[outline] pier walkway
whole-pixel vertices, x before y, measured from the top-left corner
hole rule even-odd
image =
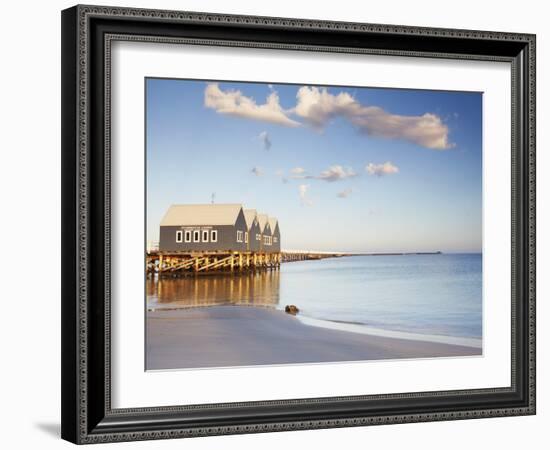
[[[220,251],[206,252],[164,252],[156,250],[150,250],[146,256],[146,271],[148,275],[158,274],[165,276],[175,276],[187,274],[195,274],[219,272],[236,272],[278,269],[282,263],[295,261],[316,260],[327,258],[346,256],[342,253],[332,253],[292,251],[284,251],[275,253],[255,252]]]

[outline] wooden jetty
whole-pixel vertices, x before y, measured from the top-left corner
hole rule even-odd
[[[288,252],[266,253],[262,252],[218,251],[167,252],[163,252],[156,250],[149,250],[146,256],[146,271],[148,275],[176,276],[200,274],[241,272],[267,270],[275,270],[280,268],[281,263],[288,262],[310,260],[316,260],[331,257],[346,256],[344,254],[302,252]]]

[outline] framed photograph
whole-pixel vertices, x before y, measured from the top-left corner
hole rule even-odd
[[[62,12],[62,437],[76,444],[535,414],[535,35],[91,6],[76,6]]]

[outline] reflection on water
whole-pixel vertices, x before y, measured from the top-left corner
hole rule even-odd
[[[228,304],[270,306],[279,309],[291,304],[299,307],[301,316],[324,320],[358,323],[377,328],[418,333],[481,338],[482,331],[482,254],[436,254],[430,255],[361,256],[286,263],[278,270],[259,272],[255,274],[211,275],[174,279],[147,279],[147,302],[149,308],[180,308],[196,306]]]
[[[168,279],[148,278],[146,283],[147,301],[148,308],[173,308],[235,304],[244,305],[267,306],[277,306],[279,302],[279,293],[280,275],[278,270],[274,270],[247,274],[229,275],[215,275],[191,277]]]

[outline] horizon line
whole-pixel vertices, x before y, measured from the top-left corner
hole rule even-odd
[[[324,250],[302,249],[281,249],[281,252],[295,253],[308,253],[329,254],[333,254],[364,255],[402,255],[425,254],[483,254],[482,250],[455,251],[439,250],[411,250],[375,251],[355,251],[333,250]]]

